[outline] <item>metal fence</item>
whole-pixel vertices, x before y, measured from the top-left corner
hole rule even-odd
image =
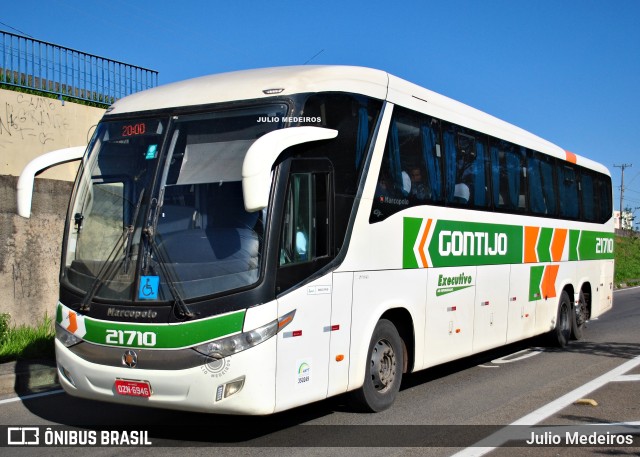
[[[0,83],[55,94],[59,96],[84,100],[107,105],[124,96],[158,85],[158,72],[153,70],[131,65],[38,40],[1,31]]]

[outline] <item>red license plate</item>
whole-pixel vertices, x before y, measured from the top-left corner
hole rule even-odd
[[[151,387],[149,383],[145,381],[138,381],[117,379],[114,384],[115,390],[117,394],[126,396],[145,397],[150,397],[152,392]]]

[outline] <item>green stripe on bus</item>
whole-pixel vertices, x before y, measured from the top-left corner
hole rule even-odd
[[[544,265],[539,266],[532,266],[530,270],[529,298],[529,302],[534,301],[541,299],[541,285],[544,272]]]
[[[408,269],[420,268],[414,252],[414,246],[419,234],[423,219],[418,218],[404,217],[403,232],[403,240],[414,240],[414,243],[406,242],[403,243],[403,268]]]
[[[245,310],[224,315],[182,323],[172,324],[144,324],[121,322],[98,320],[83,316],[86,333],[82,338],[90,342],[103,345],[136,348],[175,349],[189,347],[242,331],[245,314]],[[62,321],[62,306],[58,306],[57,319],[58,324]]]
[[[580,230],[569,230],[569,261],[575,261],[579,260],[578,251],[578,245],[580,238]]]
[[[553,228],[541,228],[538,241],[537,250],[538,258],[539,262],[551,262],[552,260],[550,251],[550,247],[552,239],[553,233]]]
[[[613,233],[603,232],[582,231],[578,248],[579,260],[589,260],[610,259],[614,259],[614,239],[615,237]]]
[[[432,225],[429,244],[425,248],[428,254],[430,267],[471,266],[506,264],[521,264],[524,260],[524,230],[523,226],[446,220],[435,220]],[[568,241],[568,256],[565,260],[575,261],[582,260],[598,260],[613,259],[614,234],[609,232],[569,230]],[[413,250],[421,235],[420,230],[425,219],[405,216],[403,225],[402,268],[418,268],[423,267],[418,254]],[[541,227],[535,249],[540,263],[552,263],[550,248],[553,240],[554,228]]]

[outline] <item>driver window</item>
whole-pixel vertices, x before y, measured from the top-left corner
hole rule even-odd
[[[333,258],[332,242],[333,238],[333,196],[333,174],[330,161],[317,159],[305,160],[301,159],[292,163],[285,195],[277,256],[278,270],[276,280],[276,291],[282,292],[303,281],[328,264]]]
[[[315,257],[314,222],[312,199],[312,173],[298,173],[291,175],[289,187],[287,193],[281,238],[279,266],[310,261]]]

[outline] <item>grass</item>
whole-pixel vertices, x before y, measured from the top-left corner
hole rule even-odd
[[[615,242],[615,281],[616,285],[625,284],[628,286],[634,286],[640,284],[640,237],[623,237],[617,236]]]
[[[41,323],[34,327],[24,325],[11,327],[9,314],[0,314],[0,363],[15,360],[19,358],[30,359],[54,359],[54,342],[55,332],[52,318],[45,315]]]

